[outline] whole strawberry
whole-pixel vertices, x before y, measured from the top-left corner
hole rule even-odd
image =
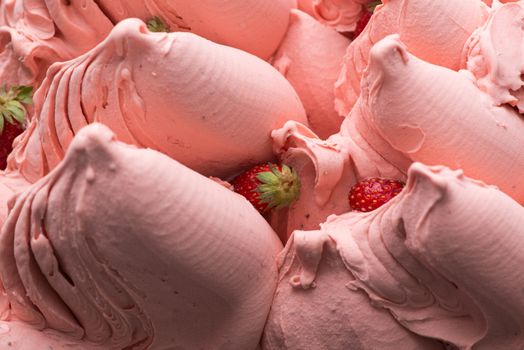
[[[405,185],[402,181],[379,178],[369,178],[354,185],[351,189],[348,197],[350,206],[354,210],[364,212],[368,212],[376,209],[386,203],[401,192]]]
[[[355,30],[353,34],[353,39],[354,39],[360,35],[363,31],[367,25],[373,14],[374,10],[377,5],[381,4],[381,1],[374,1],[369,4],[366,7],[358,21]]]
[[[7,163],[7,156],[11,153],[14,139],[24,131],[25,121],[27,111],[25,105],[32,103],[32,96],[33,88],[30,86],[15,86],[10,89],[6,87],[0,89],[0,170],[5,170]]]
[[[270,163],[255,166],[237,176],[232,182],[235,191],[243,196],[261,213],[265,213],[274,208],[281,208],[289,205],[299,196],[300,190],[300,181],[296,172],[287,165],[279,165]]]

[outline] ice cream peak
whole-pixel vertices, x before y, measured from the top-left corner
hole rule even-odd
[[[360,93],[360,80],[368,64],[369,52],[376,43],[388,35],[396,33],[414,55],[428,62],[455,70],[460,69],[462,50],[470,35],[480,26],[484,23],[488,15],[488,7],[479,0],[440,0],[436,1],[416,0],[386,0],[376,10],[365,30],[348,48],[335,90],[337,111],[345,117],[353,107],[357,100]]]
[[[183,348],[191,349],[210,348],[254,349],[259,340],[272,299],[277,277],[275,258],[282,247],[275,234],[261,216],[240,196],[156,151],[141,149],[116,141],[113,133],[105,126],[96,123],[81,130],[76,136],[59,166],[18,196],[6,222],[0,242],[0,276],[10,305],[9,320],[25,322],[34,328],[58,331],[65,344],[69,342],[90,345],[97,344],[116,349]]]
[[[387,37],[375,45],[371,51],[369,65],[362,81],[361,110],[357,109],[348,117],[357,119],[352,123],[365,125],[362,135],[374,149],[381,149],[382,156],[394,163],[393,157],[399,152],[409,159],[431,165],[445,165],[453,169],[463,169],[466,175],[497,186],[520,203],[524,203],[524,182],[520,173],[524,166],[524,154],[518,150],[524,145],[524,121],[517,112],[510,108],[494,106],[490,98],[476,86],[473,78],[465,71],[456,72],[450,69],[425,62],[411,54],[397,35]]]
[[[520,113],[524,113],[524,8],[524,3],[520,1],[499,6],[492,11],[486,23],[471,36],[466,46],[466,55],[463,59],[467,60],[467,68],[474,74],[480,89],[490,95],[494,103],[499,106],[505,104],[517,107]]]
[[[191,33],[180,32],[166,33],[150,33],[144,22],[137,19],[127,19],[117,24],[105,41],[84,55],[70,61],[54,65],[35,96],[35,118],[14,152],[10,169],[18,169],[27,179],[34,181],[44,175],[61,161],[73,137],[83,126],[96,121],[108,126],[125,142],[158,150],[203,174],[226,178],[237,173],[247,166],[273,160],[271,131],[291,119],[307,123],[305,113],[299,98],[289,83],[270,64],[246,52],[214,43]]]
[[[403,192],[381,208],[369,213],[354,212],[331,217],[316,231],[295,231],[287,244],[281,266],[281,281],[278,290],[287,297],[284,301],[278,294],[271,313],[266,336],[268,349],[277,349],[276,344],[301,343],[310,333],[318,335],[309,341],[319,342],[326,341],[316,331],[323,326],[318,320],[328,321],[339,307],[330,305],[348,304],[363,293],[368,297],[357,313],[346,313],[334,317],[347,325],[332,334],[330,328],[323,331],[332,342],[341,343],[346,339],[340,334],[365,333],[364,329],[381,324],[375,331],[387,329],[388,318],[378,313],[372,318],[364,316],[371,311],[365,309],[364,305],[377,310],[389,310],[391,316],[412,334],[440,340],[454,345],[459,349],[518,349],[524,345],[523,324],[521,317],[524,307],[524,299],[519,287],[524,281],[520,269],[524,244],[524,208],[512,199],[495,188],[465,177],[461,171],[453,171],[441,166],[429,167],[415,162],[409,169],[407,184]],[[412,348],[414,339],[403,338],[398,330],[391,331],[387,339],[395,337],[406,344],[382,343],[380,349]],[[361,344],[346,345],[352,349],[368,349],[374,338],[360,336]],[[313,321],[301,314],[291,312],[291,304],[309,315],[315,314]],[[419,344],[418,349],[440,348],[434,343]],[[310,308],[305,302],[317,303],[321,298],[325,304]],[[290,325],[301,320],[307,326],[296,328]],[[348,273],[341,271],[340,264]]]
[[[226,2],[219,0],[201,0],[197,1],[175,0],[153,0],[149,1],[137,0],[97,0],[98,5],[115,24],[127,18],[139,18],[145,21],[157,16],[163,20],[169,26],[172,31],[188,31],[218,43],[241,49],[264,59],[270,58],[277,48],[287,29],[289,20],[289,11],[296,6],[295,0],[230,0]]]

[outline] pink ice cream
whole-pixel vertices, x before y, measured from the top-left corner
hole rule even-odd
[[[82,1],[34,0],[7,0],[0,3],[0,76],[3,83],[39,86],[47,70],[52,63],[72,59],[84,53],[102,41],[116,23],[126,18],[137,17],[145,21],[157,16],[163,19],[173,31],[190,31],[216,42],[239,48],[265,59],[269,58],[276,50],[286,31],[289,20],[289,12],[295,5],[293,0],[280,0],[270,1],[256,0],[228,1],[226,5],[223,1],[209,0],[203,1],[165,0],[143,1],[89,0]],[[237,25],[241,19],[243,25]]]
[[[298,96],[282,75],[267,63],[254,56],[239,50],[214,43],[190,33],[150,33],[140,19],[128,19],[119,23],[105,41],[92,50],[74,60],[54,65],[35,96],[35,118],[17,145],[9,162],[9,169],[18,169],[25,178],[33,182],[47,173],[61,161],[71,140],[82,127],[94,121],[108,125],[124,142],[158,150],[203,174],[227,178],[248,165],[273,160],[271,130],[280,127],[288,120],[306,121],[304,110]]]
[[[94,1],[90,0],[79,1],[37,0],[5,0],[0,3],[0,76],[2,84],[13,85],[31,85],[38,86],[43,79],[48,68],[53,62],[68,60],[82,54],[96,45],[108,34],[112,27],[112,23],[106,18]]]
[[[517,349],[524,346],[523,326],[520,316],[524,310],[524,297],[518,292],[524,280],[520,271],[524,241],[524,208],[502,192],[443,167],[429,167],[416,163],[410,167],[407,187],[399,197],[372,213],[350,213],[340,216],[333,216],[317,231],[296,231],[286,247],[281,262],[280,282],[265,333],[264,349],[305,349],[307,344],[320,344],[320,349],[335,344],[344,349],[423,349],[444,348],[436,343],[423,343],[415,334],[448,342],[460,349]],[[395,319],[402,328],[391,327],[391,319]]]
[[[411,163],[416,160],[432,164],[444,164],[454,169],[464,169],[467,175],[498,186],[518,201],[523,202],[522,188],[524,184],[520,179],[520,169],[524,169],[524,161],[514,144],[524,144],[523,131],[524,123],[519,114],[506,107],[495,107],[489,96],[479,89],[473,76],[466,71],[457,72],[440,66],[430,64],[413,56],[397,38],[391,37],[377,43],[371,53],[371,63],[362,82],[363,94],[342,126],[340,133],[322,141],[306,127],[291,122],[279,130],[273,132],[275,151],[283,161],[297,168],[302,181],[306,187],[314,190],[302,194],[298,201],[286,212],[280,212],[273,215],[272,224],[281,237],[287,237],[296,229],[315,229],[331,214],[341,214],[350,210],[347,199],[349,188],[357,182],[367,177],[384,177],[403,180]]]
[[[331,28],[321,24],[313,18],[300,10],[292,10],[289,29],[274,58],[273,65],[287,78],[299,95],[305,108],[310,126],[320,137],[325,138],[337,132],[343,119],[336,112],[334,106],[334,84],[339,74],[343,55],[350,42],[347,38],[339,34]]]
[[[4,172],[0,172],[0,227],[2,226],[7,216],[8,212],[8,202],[13,200],[12,197],[16,194],[21,192],[27,188],[30,184],[21,176],[17,172],[6,174]]]
[[[524,184],[521,173],[524,168],[524,156],[515,145],[524,145],[524,119],[514,110],[505,106],[494,106],[491,99],[476,86],[474,78],[466,71],[458,72],[420,60],[408,52],[397,36],[390,36],[377,43],[371,51],[369,66],[362,80],[362,95],[337,134],[323,142],[306,127],[290,121],[282,128],[273,132],[275,152],[280,154],[280,159],[296,168],[305,186],[314,190],[302,194],[298,201],[292,205],[286,213],[276,213],[271,222],[281,237],[287,237],[296,229],[315,229],[331,214],[341,214],[350,210],[347,199],[348,189],[357,182],[368,177],[384,177],[403,180],[411,163],[417,161],[435,165],[442,164],[454,169],[463,169],[467,175],[497,186],[520,203],[524,203]]]
[[[213,41],[247,51],[264,59],[268,59],[276,50],[286,31],[289,20],[289,11],[296,6],[294,0],[230,0],[226,1],[216,0],[201,0],[197,1],[177,0],[154,0],[150,1],[136,0],[98,0],[97,2],[106,15],[115,23],[129,17],[138,17],[145,21],[154,16],[159,16],[169,25],[171,30],[177,30],[190,31]]]
[[[389,152],[382,152],[383,157],[401,168],[400,157],[429,164],[442,164],[454,169],[463,169],[466,175],[497,186],[520,203],[524,203],[524,181],[522,177],[524,166],[524,153],[520,152],[519,145],[524,147],[524,119],[512,108],[494,106],[490,98],[477,88],[470,74],[464,71],[458,72],[422,61],[408,52],[406,46],[395,36],[390,36],[375,45],[370,53],[370,63],[362,82],[361,107],[354,109],[349,118],[373,149],[393,149]]]
[[[42,80],[46,68],[52,64],[35,97],[35,112],[27,131],[16,141],[7,172],[0,176],[0,347],[27,350],[38,348],[97,350],[146,349],[186,349],[509,350],[524,348],[524,298],[521,291],[524,239],[524,156],[523,79],[524,5],[476,0],[384,0],[364,32],[353,43],[335,31],[352,31],[368,1],[314,0],[243,1],[121,0],[76,1],[10,0],[0,3],[0,71],[11,84]],[[273,228],[226,181],[248,166],[278,159],[298,170],[302,186],[301,195],[289,208],[275,211],[268,218]],[[350,212],[347,193],[353,184],[371,176],[408,181],[400,196],[371,213]],[[159,15],[173,33],[150,33],[143,21]],[[90,37],[77,36],[89,28]],[[277,235],[287,243],[283,251]]]
[[[359,181],[371,177],[382,177],[401,180],[405,180],[406,176],[405,170],[411,164],[410,160],[402,159],[399,166],[386,159],[368,144],[358,130],[346,119],[341,132],[330,137],[326,140],[322,140],[304,125],[293,121],[287,122],[283,128],[273,131],[274,150],[283,162],[290,165],[298,172],[303,188],[308,188],[308,191],[302,191],[300,197],[288,209],[273,213],[271,217],[271,223],[279,235],[285,241],[295,229],[306,230],[317,229],[320,223],[324,222],[329,215],[345,213],[350,210],[348,199],[348,193],[350,188]],[[391,146],[387,145],[386,149],[391,151]]]
[[[19,195],[4,227],[0,241],[0,274],[10,309],[4,320],[22,321],[31,327],[9,322],[13,332],[2,332],[3,322],[0,326],[0,338],[23,342],[15,337],[33,328],[61,335],[63,344],[99,345],[104,349],[175,349],[255,349],[260,338],[276,285],[277,272],[275,258],[283,246],[266,222],[245,199],[156,151],[139,149],[116,141],[108,128],[99,124],[94,124],[81,130],[71,144],[63,162],[49,174]],[[33,349],[36,343],[39,347],[57,342],[53,335],[45,343],[41,335],[37,342],[18,349]]]
[[[428,62],[456,70],[460,69],[461,55],[464,45],[471,34],[487,20],[488,8],[479,0],[440,0],[436,1],[416,0],[386,0],[376,10],[364,32],[348,48],[344,61],[344,65],[337,82],[335,91],[337,111],[344,116],[351,110],[360,93],[360,79],[368,64],[369,53],[374,44],[390,34],[397,33],[408,48],[414,55]]]
[[[520,113],[524,113],[524,31],[522,27],[522,19],[524,15],[524,3],[519,2],[502,6],[494,10],[485,25],[478,29],[468,41],[467,48],[467,68],[474,74],[480,89],[490,95],[497,106],[507,104],[517,107]]]
[[[366,9],[365,5],[366,5],[374,0],[310,0],[310,7],[315,17],[320,22],[330,26],[341,32],[350,32],[355,30],[356,25],[363,13]],[[306,1],[302,1],[302,7],[306,7]]]

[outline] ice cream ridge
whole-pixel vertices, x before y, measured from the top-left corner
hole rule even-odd
[[[0,349],[161,350],[518,350],[524,348],[524,152],[524,1],[476,0],[229,0],[146,0],[8,0],[0,2],[0,157],[0,211]]]

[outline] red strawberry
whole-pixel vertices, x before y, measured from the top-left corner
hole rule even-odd
[[[363,31],[371,18],[375,8],[377,5],[381,4],[381,1],[373,1],[372,3],[368,4],[363,12],[356,25],[356,27],[353,34],[353,39],[354,39],[360,35]]]
[[[32,103],[32,94],[33,88],[29,86],[15,86],[10,89],[4,88],[0,88],[0,169],[4,170],[6,167],[7,156],[11,153],[13,140],[24,130],[25,118],[27,112],[24,105]]]
[[[366,10],[367,11],[364,11],[357,23],[356,26],[353,36],[353,40],[354,39],[360,35],[363,31],[368,23],[372,15],[372,13]]]
[[[300,181],[296,172],[287,165],[279,165],[268,163],[255,166],[237,176],[232,182],[235,191],[245,197],[260,213],[264,213],[274,208],[279,208],[284,207],[290,204],[299,196],[300,188]]]
[[[6,122],[4,126],[2,133],[0,136],[0,170],[5,170],[7,163],[7,157],[11,152],[13,148],[12,146],[14,139],[24,131],[24,128],[20,124],[16,123],[12,124],[13,123]]]
[[[402,181],[379,178],[369,178],[354,185],[351,189],[349,195],[349,202],[351,209],[359,211],[366,212],[374,210],[386,203],[401,192],[405,184]]]

